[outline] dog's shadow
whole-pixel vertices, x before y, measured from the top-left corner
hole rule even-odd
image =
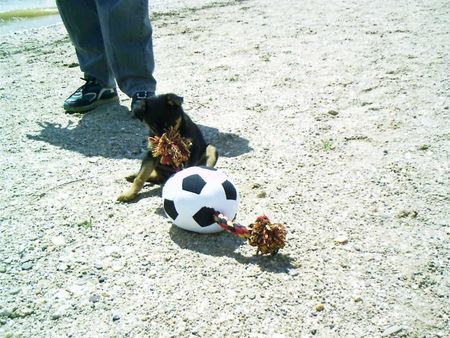
[[[239,252],[239,248],[243,245],[247,245],[245,240],[234,235],[224,232],[209,234],[199,234],[181,229],[174,225],[171,226],[169,234],[172,240],[181,248],[186,249],[208,255],[215,256],[224,256],[232,258],[242,264],[251,265],[258,265],[262,270],[279,273],[288,273],[293,269],[291,257],[281,253],[271,256],[254,255],[252,256],[245,256]]]
[[[101,157],[117,159],[140,159],[147,148],[147,141],[148,131],[140,121],[132,116],[127,107],[117,104],[112,104],[98,107],[92,111],[84,114],[77,114],[65,125],[49,122],[39,122],[41,128],[40,133],[26,136],[31,140],[44,142],[60,148],[80,153],[88,157]],[[199,126],[207,142],[215,145],[219,152],[219,156],[230,157],[235,157],[251,151],[248,140],[232,133],[220,133],[217,127]]]
[[[219,132],[219,128],[199,125],[200,130],[204,136],[207,143],[211,143],[217,148],[219,155],[220,160],[220,156],[227,157],[236,157],[249,152],[253,150],[249,145],[249,141],[236,134],[232,133],[227,133]]]

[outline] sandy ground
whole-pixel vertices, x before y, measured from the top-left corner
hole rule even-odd
[[[175,92],[185,97],[185,108],[222,155],[217,166],[235,180],[242,196],[237,220],[246,224],[262,213],[288,227],[288,244],[276,257],[256,257],[254,248],[230,234],[198,235],[174,227],[163,214],[160,187],[148,185],[134,204],[116,203],[116,197],[130,185],[122,178],[137,169],[146,146],[146,129],[128,113],[129,99],[122,95],[120,104],[99,108],[85,115],[67,115],[61,108],[62,102],[81,82],[73,49],[62,25],[2,37],[0,43],[0,169],[0,334],[5,337],[369,337],[448,337],[450,332],[449,219],[450,2],[443,0],[416,1],[346,0],[337,1],[251,0],[198,3],[196,8],[154,14],[153,21],[159,92]]]

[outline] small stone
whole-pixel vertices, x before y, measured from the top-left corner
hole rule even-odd
[[[102,276],[100,277],[99,278],[99,282],[102,283],[106,282],[107,278],[108,277]]]
[[[1,265],[0,268],[0,273],[6,273],[7,270],[5,266],[3,265]]]
[[[11,295],[16,295],[20,293],[21,289],[22,288],[14,288],[16,289],[12,289],[10,292]]]
[[[340,244],[347,244],[348,242],[348,237],[345,235],[340,235],[338,236],[334,239],[335,243]]]
[[[101,297],[105,298],[109,298],[110,296],[110,294],[108,292],[104,291],[103,291],[100,293]]]
[[[353,300],[355,303],[359,302],[363,301],[362,300],[361,296],[355,296],[354,295]]]
[[[348,262],[344,261],[342,262],[340,262],[340,266],[343,268],[348,268],[349,266]]]
[[[118,272],[122,270],[125,267],[122,264],[116,263],[111,266],[111,267],[114,272]]]
[[[296,259],[292,261],[291,266],[293,269],[297,269],[301,267],[302,265],[300,260],[298,259]]]
[[[321,304],[317,304],[315,307],[315,311],[319,312],[323,311],[325,307],[324,308],[324,304],[320,303]]]
[[[140,320],[143,321],[147,321],[151,318],[147,315],[144,315],[140,317]]]
[[[52,320],[56,320],[60,318],[61,318],[61,314],[57,313],[53,313],[50,317]]]
[[[424,151],[429,149],[430,147],[430,145],[426,144],[424,144],[419,146],[418,145],[417,149],[420,150]]]
[[[336,116],[339,114],[337,111],[333,110],[329,110],[328,113],[329,115]]]
[[[114,322],[120,320],[120,316],[116,314],[115,313],[112,317],[112,321]]]
[[[96,294],[94,294],[90,296],[89,301],[93,303],[96,303],[100,301],[100,296]]]
[[[263,191],[262,191],[258,193],[257,196],[259,198],[265,198],[267,197],[267,193]]]
[[[21,269],[25,271],[31,270],[33,266],[32,262],[26,262],[21,265]]]
[[[395,216],[398,218],[404,218],[408,217],[415,218],[418,216],[418,212],[415,210],[402,210]]]
[[[65,240],[63,236],[54,236],[56,237],[52,237],[51,241],[53,245],[57,246],[61,246],[65,244]]]
[[[113,258],[121,258],[122,256],[120,252],[116,251],[117,252],[112,252],[111,255]]]
[[[404,218],[408,216],[409,215],[409,211],[405,210],[400,211],[397,215],[396,214],[397,218]]]
[[[32,315],[34,312],[34,310],[28,307],[26,307],[20,310],[20,317],[24,317]]]

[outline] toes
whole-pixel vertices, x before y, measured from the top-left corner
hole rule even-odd
[[[136,196],[136,194],[127,192],[120,195],[117,199],[117,201],[124,202],[128,202],[134,200]]]

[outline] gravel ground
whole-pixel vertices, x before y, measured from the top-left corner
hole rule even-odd
[[[288,227],[287,246],[274,257],[253,256],[256,250],[231,234],[199,235],[175,228],[163,214],[160,187],[147,185],[135,203],[121,204],[115,198],[130,185],[122,178],[137,169],[146,146],[145,129],[128,111],[130,100],[121,94],[121,104],[102,107],[84,115],[67,115],[61,108],[62,102],[80,83],[76,57],[62,25],[2,37],[0,41],[0,111],[2,130],[0,137],[0,334],[5,337],[383,337],[448,337],[450,330],[449,226],[450,64],[449,51],[450,3],[444,0],[352,1],[249,0],[245,1],[196,2],[197,7],[153,14],[154,36],[159,92],[174,92],[185,97],[185,108],[222,155],[217,166],[234,179],[242,196],[237,220],[246,225],[263,213]]]

